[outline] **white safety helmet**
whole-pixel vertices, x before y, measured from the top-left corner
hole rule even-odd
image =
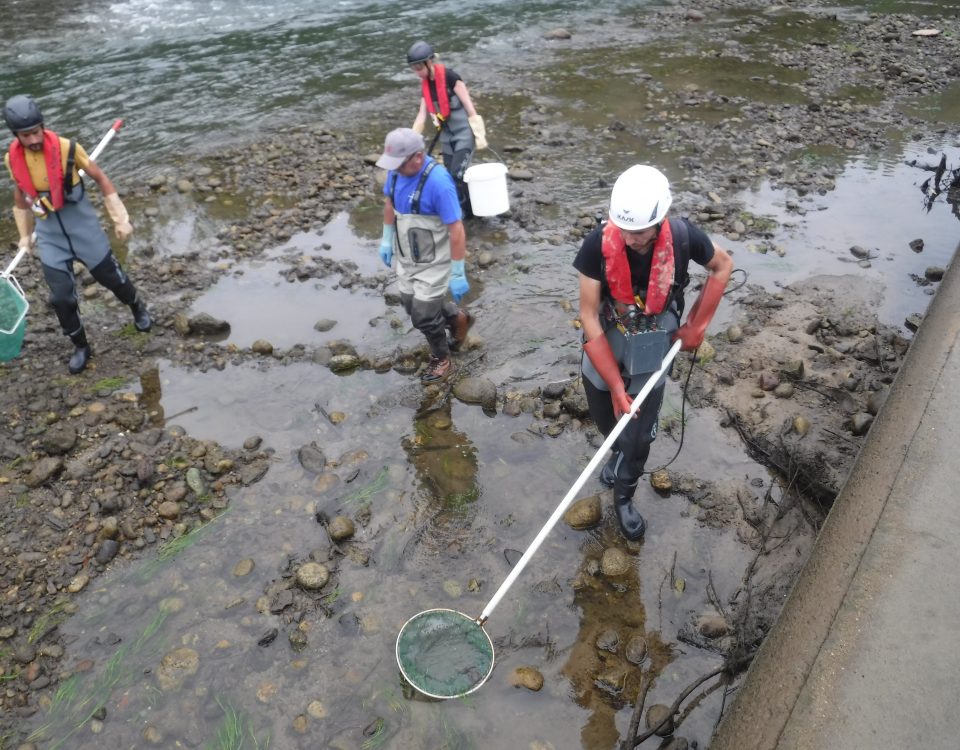
[[[663,220],[672,202],[672,198],[667,177],[656,168],[645,165],[634,165],[620,175],[612,188],[609,214],[611,222],[621,229],[628,231],[639,231],[658,224]]]

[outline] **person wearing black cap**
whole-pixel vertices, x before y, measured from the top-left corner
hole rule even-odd
[[[469,194],[463,180],[465,172],[470,164],[474,151],[487,148],[486,131],[483,119],[476,111],[465,82],[455,71],[438,62],[433,47],[427,42],[422,40],[413,44],[407,52],[407,63],[421,81],[421,94],[419,110],[411,129],[419,133],[423,132],[428,114],[439,131],[443,162],[453,178],[457,188],[459,198],[466,217],[470,217]]]
[[[85,193],[85,187],[79,172],[84,171],[97,183],[118,238],[125,241],[132,232],[127,212],[112,182],[78,143],[59,136],[46,127],[39,107],[30,95],[15,95],[8,100],[4,108],[5,122],[15,137],[5,156],[5,162],[14,182],[14,216],[20,237],[19,246],[31,247],[35,230],[44,277],[50,290],[50,301],[65,335],[69,337],[75,348],[68,365],[70,373],[77,374],[85,369],[92,351],[80,318],[73,263],[78,260],[87,267],[96,281],[111,291],[124,304],[130,307],[137,331],[149,331],[152,325],[151,316],[133,284],[112,253],[108,237],[101,227],[96,212]]]
[[[426,154],[423,136],[409,128],[398,128],[387,134],[384,150],[376,165],[388,171],[384,186],[383,233],[379,253],[385,265],[390,268],[396,250],[398,285],[402,302],[415,327],[425,335],[430,353],[430,362],[421,376],[423,384],[444,381],[454,371],[450,351],[461,346],[473,321],[471,315],[445,299],[447,288],[457,304],[470,289],[465,273],[466,239],[455,184],[446,169]],[[452,343],[447,338],[448,328],[452,335]]]

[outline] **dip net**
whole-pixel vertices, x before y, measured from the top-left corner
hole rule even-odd
[[[0,275],[0,361],[8,361],[17,356],[20,352],[25,333],[27,310],[29,306],[21,288],[16,279],[9,275]]]
[[[449,609],[433,609],[419,613],[406,622],[398,635],[396,650],[398,664],[404,677],[418,691],[430,697],[445,699],[463,696],[480,687],[491,674],[494,664],[494,651],[492,642],[483,627],[465,614]]]

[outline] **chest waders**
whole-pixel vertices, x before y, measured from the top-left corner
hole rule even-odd
[[[472,216],[469,199],[469,192],[463,180],[464,174],[471,163],[475,148],[475,139],[466,112],[457,96],[451,92],[449,96],[450,112],[447,118],[441,120],[440,138],[443,163],[453,178],[457,190],[458,198],[465,216]]]
[[[395,248],[397,252],[397,269],[398,287],[404,307],[414,326],[426,337],[432,357],[447,358],[450,352],[447,336],[447,328],[452,326],[459,313],[457,306],[445,300],[451,269],[450,237],[448,228],[437,215],[420,215],[420,204],[423,188],[437,162],[431,162],[422,172],[418,183],[410,199],[410,212],[402,212],[397,209],[395,198],[397,174],[393,174],[389,195],[396,216]]]
[[[619,303],[610,296],[606,283],[600,310],[600,322],[620,369],[627,393],[633,395],[640,392],[660,368],[660,364],[672,349],[672,334],[678,329],[683,305],[683,292],[688,280],[685,267],[675,263],[675,280],[663,313],[647,316],[638,306]],[[665,388],[666,372],[662,372],[639,411],[615,440],[612,454],[601,471],[600,482],[613,489],[614,506],[622,533],[627,539],[636,540],[645,535],[646,521],[633,505],[633,498],[657,433],[660,412]],[[602,434],[608,435],[617,423],[613,410],[609,389],[588,357],[584,356],[582,362],[583,382],[591,417]],[[689,234],[683,221],[670,221],[675,249],[681,249],[683,258],[689,258]],[[602,265],[604,278],[607,269]]]
[[[82,178],[66,192],[64,206],[60,211],[48,212],[47,217],[36,222],[37,241],[44,277],[50,291],[49,301],[54,310],[64,334],[68,336],[76,349],[69,363],[70,372],[76,374],[85,368],[91,352],[80,316],[73,264],[77,260],[87,267],[95,280],[114,294],[120,302],[130,307],[137,330],[148,331],[152,325],[152,321],[132,282],[122,269],[111,251],[109,240],[101,226],[96,211],[85,194],[84,184]]]

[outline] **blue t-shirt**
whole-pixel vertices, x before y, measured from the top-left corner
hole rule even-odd
[[[425,182],[420,198],[420,215],[438,215],[444,224],[451,224],[462,219],[462,213],[455,185],[451,176],[444,166],[438,162]],[[411,199],[424,169],[435,160],[428,156],[424,160],[423,168],[415,175],[409,177],[398,174],[393,199],[394,208],[398,213],[407,214],[412,213]],[[390,197],[391,185],[395,174],[392,170],[388,172],[383,191],[385,196]]]

